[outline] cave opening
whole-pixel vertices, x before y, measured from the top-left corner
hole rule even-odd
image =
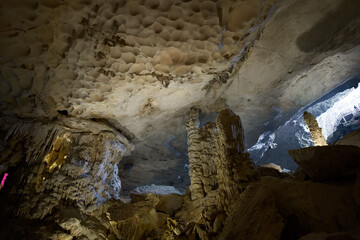
[[[315,101],[301,108],[294,114],[294,110],[289,113],[284,113],[280,111],[271,121],[266,123],[267,131],[260,135],[257,143],[248,149],[252,157],[257,164],[262,164],[275,163],[281,166],[287,170],[295,171],[298,166],[288,154],[287,150],[313,146],[314,144],[308,128],[303,119],[303,113],[307,111],[314,115],[328,144],[331,145],[339,140],[347,134],[360,128],[360,76],[356,76],[349,79]]]

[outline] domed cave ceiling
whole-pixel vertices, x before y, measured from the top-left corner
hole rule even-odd
[[[330,115],[321,115],[343,97],[354,96],[348,103],[351,107],[345,114],[343,122],[331,126],[336,129],[326,135],[337,140],[344,135],[337,125],[352,120],[351,130],[359,128],[360,24],[360,5],[357,1],[327,0],[211,0],[111,0],[101,1],[79,0],[5,0],[0,3],[0,78],[1,144],[0,173],[14,174],[18,166],[31,166],[37,161],[40,165],[30,169],[24,178],[34,176],[37,192],[47,192],[45,183],[52,172],[62,172],[56,181],[62,181],[63,185],[53,185],[67,190],[68,194],[79,186],[93,184],[95,191],[84,192],[86,206],[113,198],[126,200],[130,191],[147,191],[146,187],[167,186],[169,191],[184,194],[189,184],[188,135],[186,124],[191,109],[200,109],[199,122],[202,128],[207,122],[215,122],[217,113],[226,108],[239,115],[245,132],[247,148],[259,165],[273,162],[293,171],[297,166],[287,154],[288,146],[284,146],[285,158],[278,145],[286,145],[290,140],[285,138],[274,141],[271,134],[281,135],[291,132],[285,123],[300,121],[298,117],[306,110],[314,114],[323,130]],[[312,145],[311,137],[307,134],[305,140],[298,136],[298,148]],[[79,180],[74,188],[62,174]],[[32,218],[41,218],[54,209],[50,208]],[[19,157],[16,152],[26,151],[26,157]],[[17,211],[26,213],[29,206]],[[326,102],[316,105],[318,98]],[[66,157],[71,155],[77,156],[70,160]],[[10,185],[18,180],[8,180]],[[333,95],[325,95],[335,89]],[[17,139],[26,139],[20,144]]]

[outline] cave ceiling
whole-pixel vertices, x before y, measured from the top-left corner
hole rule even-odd
[[[312,102],[349,78],[360,73],[360,41],[359,16],[360,4],[356,1],[326,0],[317,1],[305,0],[265,0],[261,1],[245,0],[194,1],[180,0],[99,1],[81,0],[16,0],[0,2],[0,107],[1,115],[35,120],[68,118],[87,119],[104,122],[121,130],[125,135],[139,143],[144,152],[134,154],[138,158],[145,158],[149,151],[158,159],[167,155],[163,153],[170,136],[181,136],[185,139],[185,118],[191,107],[196,106],[206,113],[216,112],[228,107],[241,116],[249,144],[254,144],[265,128],[264,124],[277,114],[278,108],[285,112],[295,110]],[[186,152],[186,147],[175,141],[178,152]]]

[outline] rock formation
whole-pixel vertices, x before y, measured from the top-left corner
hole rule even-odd
[[[1,161],[1,173],[9,173],[9,180],[2,190],[2,194],[6,194],[7,198],[2,199],[2,206],[10,206],[2,209],[2,214],[16,216],[26,219],[43,219],[50,215],[58,214],[64,208],[70,206],[74,207],[83,214],[88,214],[100,204],[109,199],[121,199],[121,181],[118,175],[118,164],[123,156],[133,150],[133,144],[120,132],[104,124],[91,121],[65,118],[61,120],[52,120],[41,122],[34,122],[17,119],[14,125],[14,119],[1,119],[1,134],[2,138]],[[67,230],[66,224],[59,222],[60,226]],[[79,221],[76,217],[75,221]]]
[[[356,134],[345,137],[334,146],[327,146],[315,119],[305,112],[305,118],[317,147],[289,151],[300,166],[295,173],[283,173],[281,167],[255,165],[246,150],[245,131],[250,145],[256,142],[260,135],[284,120],[284,116],[303,108],[346,81],[360,76],[360,2],[337,0],[211,0],[2,0],[0,4],[0,180],[0,239],[196,239],[272,239],[355,238],[359,230],[359,186],[358,143]],[[207,113],[208,123],[200,126],[199,113],[192,105]],[[276,154],[275,133],[271,143],[262,145]],[[350,108],[353,120],[357,121],[358,102]],[[172,195],[163,196],[164,189],[171,190]],[[338,116],[346,123],[349,116]]]
[[[321,128],[319,127],[317,122],[314,116],[310,113],[305,111],[303,114],[303,117],[305,122],[308,127],[314,143],[316,147],[317,146],[326,146],[327,144],[325,139],[321,131]]]
[[[223,232],[220,234],[219,239],[270,239],[297,239],[310,233],[333,233],[338,232],[353,231],[359,228],[360,223],[356,215],[356,211],[357,207],[352,198],[353,182],[344,185],[336,183],[316,183],[309,181],[300,181],[293,179],[283,180],[279,178],[269,177],[264,177],[260,181],[250,185],[239,197],[238,202],[234,204],[232,214],[227,218]]]
[[[256,167],[246,151],[246,144],[240,117],[228,109],[220,111],[215,122],[209,122],[201,127],[199,119],[200,110],[194,108],[190,111],[187,125],[191,184],[185,196],[175,194],[162,196],[138,193],[131,195],[131,204],[121,193],[121,182],[119,178],[117,165],[123,156],[133,149],[133,144],[118,130],[107,123],[65,117],[36,123],[23,119],[13,124],[9,118],[2,118],[1,172],[9,174],[6,184],[0,193],[9,196],[1,199],[2,217],[9,224],[9,228],[0,228],[0,233],[8,239],[22,239],[31,232],[31,236],[38,239],[72,239],[76,238],[93,239],[242,239],[250,240],[265,239],[309,239],[330,236],[355,236],[360,226],[355,210],[359,207],[360,177],[359,148],[355,146],[321,146],[289,151],[302,169],[294,175],[278,172],[282,169],[272,164]],[[22,166],[21,161],[22,157],[28,165]],[[303,172],[310,180],[304,181]]]
[[[350,176],[354,176],[360,169],[360,148],[356,146],[348,145],[338,145],[334,146],[322,146],[303,148],[304,149],[290,150],[288,151],[290,155],[294,160],[300,167],[311,179],[316,181],[323,180],[329,180],[345,178]]]
[[[257,178],[258,174],[257,170],[248,153],[246,153],[246,143],[243,129],[240,117],[236,115],[230,110],[227,109],[220,112],[216,120],[216,127],[218,135],[217,144],[218,156],[216,160],[217,172],[217,176],[219,183],[218,205],[220,205],[220,209],[223,209],[229,213],[228,206],[230,206],[236,195],[245,189],[249,182],[253,181]]]
[[[346,135],[337,142],[336,141],[335,145],[354,145],[360,147],[360,129],[358,129]]]
[[[200,127],[199,116],[200,110],[193,108],[190,113],[188,123],[187,121],[189,157],[189,173],[191,182],[189,188],[190,197],[186,199],[184,207],[177,215],[182,217],[185,221],[205,224],[205,228],[198,227],[198,232],[201,229],[206,232],[205,236],[217,233],[221,230],[224,219],[230,212],[229,208],[235,200],[236,196],[245,189],[250,182],[256,180],[259,174],[249,155],[246,151],[245,137],[240,118],[231,111],[227,109],[220,112],[217,117],[216,123],[210,122],[206,123],[203,127]]]
[[[193,108],[190,113],[189,119],[187,123],[188,139],[189,172],[191,184],[189,188],[191,195],[191,199],[195,200],[199,198],[203,198],[213,190],[217,189],[218,183],[216,176],[217,175],[215,163],[216,153],[216,138],[217,136],[214,124],[209,123],[204,128],[200,128],[199,115],[199,110]]]

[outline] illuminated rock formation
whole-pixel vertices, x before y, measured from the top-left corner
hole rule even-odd
[[[317,122],[314,116],[310,113],[305,111],[303,115],[304,120],[308,127],[314,143],[316,147],[317,146],[326,146],[327,144],[325,139],[321,131],[321,128],[319,127]]]
[[[199,116],[200,110],[193,108],[190,113],[189,119],[187,123],[189,156],[189,173],[191,182],[189,188],[191,197],[185,201],[184,208],[177,214],[188,222],[192,222],[205,224],[205,229],[198,226],[196,231],[203,231],[208,232],[204,235],[218,233],[221,229],[226,215],[230,213],[229,208],[235,200],[237,195],[244,190],[249,183],[257,179],[258,173],[248,153],[245,152],[245,139],[240,118],[230,110],[223,110],[217,115],[216,123],[209,122],[200,128]]]
[[[240,117],[236,115],[230,110],[226,109],[221,111],[217,117],[216,121],[217,133],[218,133],[217,146],[218,155],[216,160],[217,172],[217,176],[219,187],[218,204],[220,209],[229,212],[228,208],[234,200],[236,195],[245,189],[249,182],[256,180],[258,173],[253,162],[252,161],[249,154],[245,152],[246,150],[246,143],[243,129]]]
[[[123,156],[133,149],[132,143],[118,131],[103,124],[94,122],[72,119],[65,119],[61,121],[52,121],[41,123],[34,123],[25,121],[19,121],[14,125],[7,119],[2,119],[2,127],[1,132],[6,150],[2,152],[1,160],[3,171],[10,167],[17,167],[23,170],[21,175],[14,174],[18,179],[12,179],[16,184],[8,188],[15,189],[18,184],[22,185],[21,190],[15,192],[15,196],[19,198],[15,214],[30,219],[41,219],[52,213],[61,206],[61,201],[70,202],[84,211],[89,207],[103,202],[110,198],[120,199],[121,182],[118,176],[118,169],[117,165]],[[19,145],[22,152],[27,154],[26,162],[27,166],[21,167],[19,156]]]
[[[217,183],[215,162],[216,154],[216,148],[214,136],[216,137],[214,126],[210,126],[211,124],[206,125],[204,128],[200,128],[199,115],[200,111],[193,108],[190,113],[189,119],[187,123],[188,139],[188,145],[189,167],[190,167],[189,172],[191,184],[189,187],[191,194],[191,199],[195,200],[199,198],[203,198],[211,191],[217,188],[218,182]]]
[[[217,203],[218,187],[217,169],[215,162],[218,155],[216,144],[216,140],[218,136],[216,131],[216,127],[214,123],[207,123],[204,127],[200,127],[199,117],[200,111],[199,109],[193,108],[190,112],[189,118],[187,123],[188,139],[189,172],[190,180],[190,184],[189,188],[190,194],[190,201],[184,203],[188,205],[182,216],[187,221],[193,221],[197,222],[202,216],[203,209],[212,208],[216,208]]]

